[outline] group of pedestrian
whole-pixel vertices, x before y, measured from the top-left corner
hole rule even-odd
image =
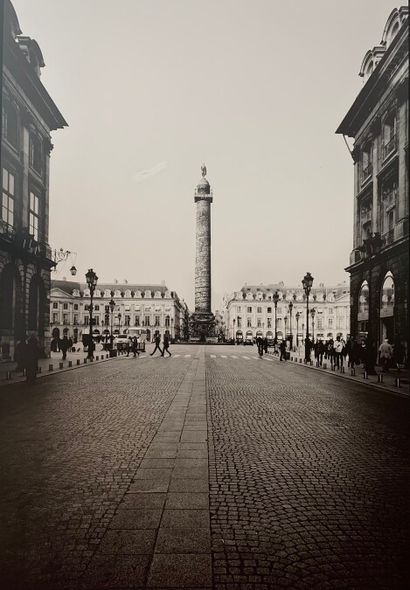
[[[264,338],[260,336],[256,337],[256,342],[259,356],[262,357],[265,352],[265,355],[268,351],[268,340],[266,337]]]
[[[133,357],[136,358],[137,354],[139,358],[140,353],[138,349],[139,341],[138,335],[133,337],[129,337],[129,339],[126,346],[127,356],[129,356],[131,351],[132,354],[133,352]]]
[[[41,349],[38,340],[34,334],[31,334],[27,339],[23,339],[18,342],[15,349],[14,358],[16,365],[16,371],[26,371],[26,380],[28,384],[34,384],[38,370],[38,361],[41,356]]]
[[[159,332],[156,332],[154,336],[154,341],[155,347],[153,351],[149,356],[153,356],[157,350],[159,351],[160,355],[164,357],[165,353],[166,351],[170,357],[171,355],[172,357],[170,350],[169,351],[170,343],[170,339],[168,334],[164,334],[163,341],[163,346],[162,351],[160,346],[161,342],[161,336]]]

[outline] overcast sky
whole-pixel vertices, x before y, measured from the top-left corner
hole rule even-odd
[[[162,279],[193,307],[195,242],[195,219],[194,188],[201,177],[200,166],[205,161],[214,194],[212,209],[212,272],[213,308],[220,308],[222,296],[247,284],[283,281],[296,286],[308,269],[319,283],[334,284],[349,278],[344,271],[352,245],[353,165],[342,138],[333,133],[363,84],[357,74],[365,51],[379,43],[387,17],[398,4],[392,0],[320,0],[287,2],[270,0],[13,0],[23,33],[38,40],[47,66],[42,71],[42,80],[70,126],[53,134],[50,192],[50,245],[77,252],[78,278],[82,280],[87,269],[92,266],[102,280],[160,283]]]

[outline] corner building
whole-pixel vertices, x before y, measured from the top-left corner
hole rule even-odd
[[[5,8],[2,77],[2,111],[1,164],[2,192],[0,212],[0,359],[12,358],[17,341],[34,331],[46,353],[49,342],[49,308],[50,270],[53,265],[51,250],[48,243],[49,227],[49,176],[51,144],[51,131],[65,127],[67,124],[39,78],[44,61],[40,48],[35,40],[22,35],[17,16],[10,0],[5,0]]]
[[[386,336],[393,343],[400,340],[408,354],[409,246],[408,154],[408,7],[402,7],[392,11],[385,26],[380,44],[367,52],[361,65],[360,74],[364,79],[364,85],[336,132],[354,139],[354,148],[352,154],[354,162],[354,229],[353,248],[347,270],[351,276],[351,334],[356,337],[367,336],[375,351]]]
[[[162,337],[166,334],[176,341],[187,339],[188,325],[188,309],[186,303],[180,299],[175,291],[170,291],[164,284],[156,285],[102,283],[96,286],[93,299],[93,335],[97,337],[110,335],[112,328],[113,334],[128,333],[132,328],[150,342],[155,332],[159,332]],[[89,334],[89,320],[90,292],[87,284],[73,281],[53,280],[51,286],[50,328],[53,338],[59,338],[65,334],[76,342],[81,341],[83,334]],[[109,304],[112,298],[116,304],[112,315]]]

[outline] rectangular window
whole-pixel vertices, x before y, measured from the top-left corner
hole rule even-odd
[[[241,306],[237,306],[237,313],[241,313]]]
[[[247,307],[247,312],[250,313],[252,313],[252,307],[250,306]]]
[[[131,318],[130,315],[125,315],[125,320],[124,318],[125,326],[130,326],[130,322]]]
[[[58,313],[53,313],[53,320],[52,320],[54,324],[57,324],[58,322]]]
[[[267,327],[270,328],[272,327],[272,322],[271,318],[267,318]]]
[[[141,317],[137,316],[135,318],[135,326],[138,327],[140,326],[140,318]]]
[[[149,328],[150,324],[150,316],[145,316],[145,320],[144,322],[145,326],[148,326]]]
[[[262,307],[257,307],[257,313],[262,313]]]
[[[155,326],[160,326],[160,316],[155,316]]]
[[[78,304],[74,304],[73,308],[75,309],[73,310],[78,310],[79,308]]]
[[[89,309],[89,304],[85,304],[84,306],[84,310],[88,311]]]
[[[73,323],[74,325],[78,325],[78,315],[76,314],[74,314],[73,319]]]
[[[68,324],[68,314],[63,314],[63,324],[66,325]]]
[[[14,181],[15,179],[14,175],[7,170],[3,168],[2,194],[1,213],[1,219],[7,226],[14,227],[14,205],[15,185]]]
[[[272,313],[272,307],[268,307],[267,309],[267,313],[270,314]]]
[[[257,327],[260,328],[262,326],[261,321],[261,320],[259,317],[257,320]]]
[[[99,305],[95,305],[94,308],[95,311],[99,311],[100,310],[100,306]]]
[[[18,140],[18,125],[17,112],[14,106],[10,103],[6,102],[3,109],[3,134],[6,139],[13,147],[17,148]]]
[[[58,309],[58,302],[53,302],[53,309]]]
[[[85,316],[84,319],[84,325],[87,326],[89,325],[89,316]]]
[[[42,143],[39,137],[33,133],[30,135],[29,148],[29,161],[30,167],[34,169],[37,173],[41,174],[42,170]]]
[[[34,240],[38,241],[39,237],[39,197],[32,192],[30,192],[29,211],[29,233],[33,236]]]
[[[253,327],[252,326],[251,318],[247,318],[247,327],[249,328]]]
[[[64,303],[63,305],[63,309],[66,310],[68,309],[68,303]]]

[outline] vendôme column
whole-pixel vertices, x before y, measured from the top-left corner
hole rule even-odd
[[[214,317],[211,310],[211,205],[213,198],[210,184],[206,178],[207,170],[204,164],[201,168],[202,174],[202,178],[196,188],[194,200],[196,204],[196,251],[195,274],[195,312],[192,319],[193,336],[203,341],[212,334],[214,322]]]

